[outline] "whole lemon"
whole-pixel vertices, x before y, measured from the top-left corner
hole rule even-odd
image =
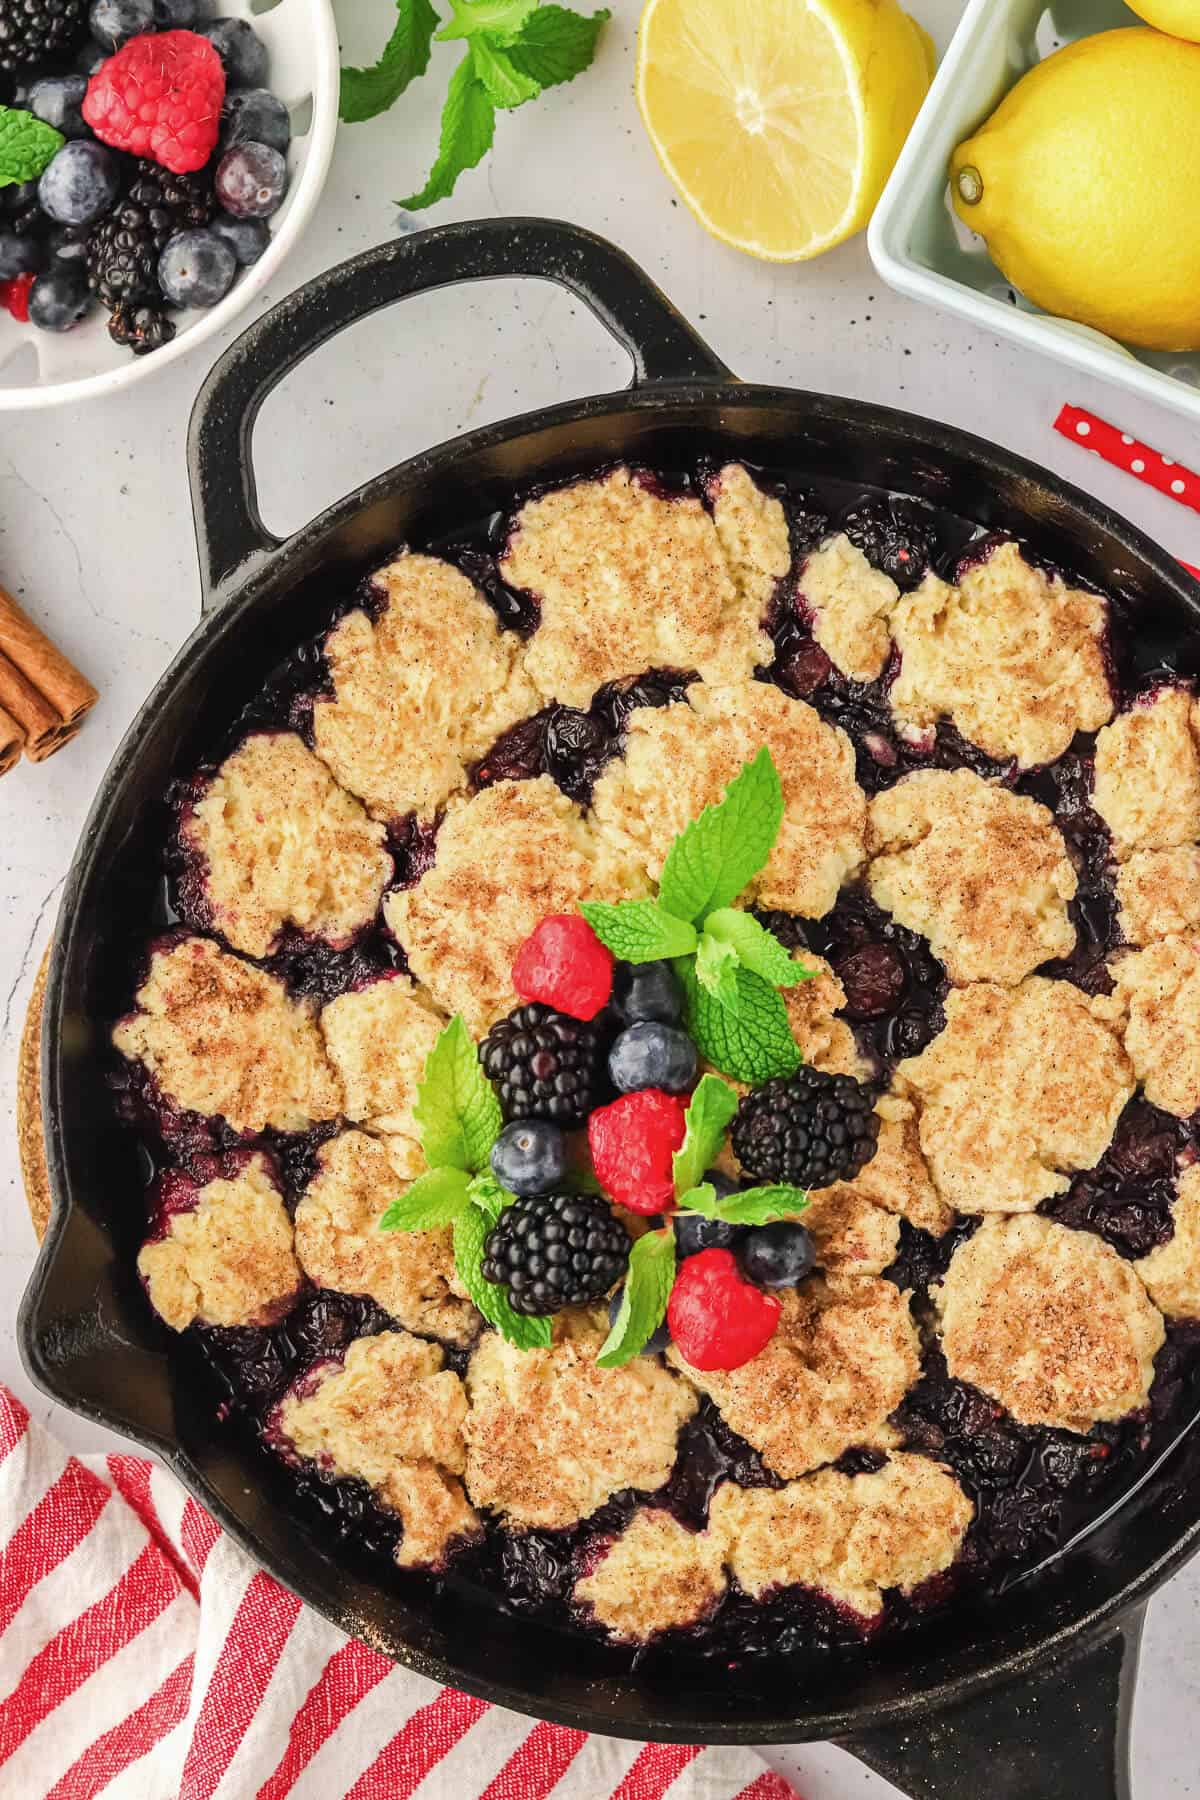
[[[982,128],[953,153],[950,188],[958,216],[986,239],[992,258],[1011,283],[1039,307],[1133,344],[1161,350],[1200,349],[1200,47],[1140,26],[1085,38],[1047,58],[1020,80]]]
[[[1131,10],[1155,28],[1176,37],[1193,41],[1200,41],[1200,0],[1125,0]]]

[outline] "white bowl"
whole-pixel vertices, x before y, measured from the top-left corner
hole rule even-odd
[[[960,314],[982,328],[1200,420],[1200,353],[1156,352],[1126,346],[1078,324],[1045,314],[1012,289],[990,258],[983,240],[960,223],[950,204],[947,170],[952,150],[983,122],[1024,72],[1064,43],[1108,29],[1144,24],[1118,0],[971,0],[872,219],[868,241],[873,262],[886,283],[911,297]]]
[[[284,204],[272,220],[272,242],[257,263],[242,271],[229,294],[214,308],[176,313],[177,335],[168,346],[139,358],[111,341],[101,308],[74,330],[59,335],[17,323],[0,310],[0,412],[47,407],[106,395],[146,379],[226,328],[270,281],[305,228],[317,204],[326,179],[337,125],[339,90],[339,47],[331,0],[245,0],[219,0],[219,15],[247,17],[269,51],[268,85],[292,112],[294,133],[288,156],[290,183]]]

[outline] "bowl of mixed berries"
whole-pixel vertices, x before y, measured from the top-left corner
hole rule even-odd
[[[0,409],[50,404],[108,391],[170,360],[227,324],[262,288],[312,214],[329,164],[337,113],[337,44],[327,0],[286,0],[251,19],[215,0],[0,0]]]

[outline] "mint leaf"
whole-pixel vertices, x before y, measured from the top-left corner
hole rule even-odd
[[[537,82],[514,67],[507,52],[487,36],[476,36],[471,39],[471,57],[474,69],[494,105],[502,109],[512,109],[537,96],[542,90]]]
[[[471,1201],[483,1214],[487,1221],[489,1229],[497,1223],[502,1212],[515,1201],[516,1196],[503,1187],[489,1171],[474,1176],[469,1183],[469,1196]]]
[[[536,5],[536,0],[451,0],[451,19],[437,34],[437,41],[466,39],[482,33],[494,35],[498,41],[509,42],[517,34]]]
[[[582,902],[579,909],[598,938],[622,961],[640,963],[689,955],[697,949],[697,933],[691,924],[674,916],[652,898],[614,903]]]
[[[597,38],[603,25],[611,17],[607,8],[587,17],[556,5],[541,6],[526,19],[510,48],[511,59],[516,68],[533,79],[543,88],[570,81],[589,66],[594,57]]]
[[[674,1280],[676,1264],[674,1231],[670,1225],[643,1235],[632,1246],[620,1306],[614,1323],[597,1356],[598,1367],[617,1368],[634,1359],[663,1321]]]
[[[727,1128],[737,1110],[738,1096],[728,1084],[712,1074],[705,1073],[699,1080],[687,1108],[685,1136],[682,1146],[673,1154],[673,1176],[677,1194],[693,1188],[722,1149]]]
[[[461,1016],[457,1014],[442,1031],[428,1056],[414,1109],[426,1162],[430,1168],[451,1167],[472,1173],[487,1170],[489,1153],[503,1123],[499,1101],[480,1064],[477,1049]]]
[[[479,1205],[472,1203],[454,1220],[453,1239],[455,1268],[469,1297],[482,1316],[519,1349],[526,1350],[550,1346],[552,1328],[550,1318],[519,1315],[512,1308],[505,1290],[484,1280],[481,1267],[484,1244],[493,1222]]]
[[[793,1217],[809,1205],[807,1191],[785,1184],[774,1184],[747,1189],[725,1197],[718,1197],[711,1184],[703,1184],[688,1191],[678,1199],[679,1210],[698,1213],[705,1217],[733,1224],[758,1225]]]
[[[451,1166],[442,1166],[427,1171],[416,1178],[407,1190],[390,1204],[378,1222],[381,1231],[425,1231],[451,1223],[470,1203],[470,1181],[464,1170]]]
[[[676,838],[667,855],[659,885],[659,903],[670,912],[691,921],[701,920],[714,910],[728,907],[766,863],[784,816],[780,779],[766,747],[730,782],[720,802],[710,806]]]
[[[33,180],[39,176],[66,140],[62,134],[26,110],[0,105],[0,188]]]
[[[739,909],[728,907],[711,912],[703,921],[704,936],[731,948],[742,965],[776,987],[789,987],[814,978],[815,973],[794,960],[788,950],[753,916]]]
[[[364,68],[343,67],[341,74],[340,114],[343,121],[351,123],[370,119],[387,110],[416,78],[424,74],[430,59],[432,37],[440,20],[428,0],[398,0],[398,19],[394,30],[376,65]]]
[[[412,211],[420,210],[447,197],[452,193],[460,174],[479,163],[491,147],[494,136],[494,104],[475,73],[472,57],[468,55],[456,68],[451,78],[442,115],[438,155],[424,188],[418,193],[396,202],[400,207]]]
[[[775,1076],[792,1075],[802,1059],[792,1034],[783,1000],[775,988],[747,969],[736,969],[740,1011],[736,1016],[714,999],[698,982],[693,969],[685,963],[678,966],[685,990],[685,1023],[701,1055],[716,1068],[735,1079],[757,1084]]]
[[[695,963],[695,973],[698,982],[718,1003],[735,1015],[740,1011],[741,997],[737,982],[738,957],[735,949],[706,933],[700,937]]]

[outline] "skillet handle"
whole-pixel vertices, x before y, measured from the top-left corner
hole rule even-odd
[[[652,281],[627,255],[600,237],[568,223],[538,219],[495,219],[446,225],[394,240],[353,258],[313,279],[252,324],[221,357],[206,379],[193,408],[189,432],[189,466],[206,610],[216,604],[280,542],[265,529],[258,507],[251,452],[252,427],[266,397],[289,372],[325,342],[368,315],[408,296],[467,281],[520,276],[552,280],[577,296],[628,352],[634,363],[632,386],[693,380],[726,381],[734,378]]]
[[[1129,1732],[1140,1642],[1145,1616],[1144,1604],[1125,1616],[1114,1632],[1082,1655],[1026,1676],[1021,1684],[988,1691],[904,1726],[876,1728],[838,1741],[846,1749],[915,1800],[1062,1800],[1066,1795],[1088,1800],[1131,1800]]]

